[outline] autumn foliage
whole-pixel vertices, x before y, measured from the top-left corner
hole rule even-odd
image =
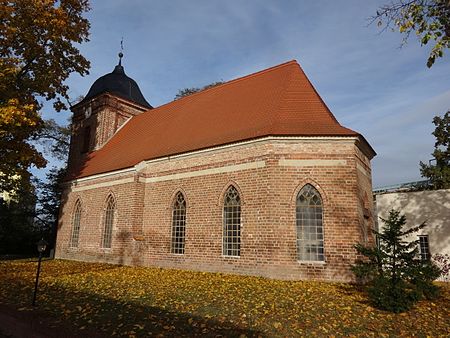
[[[450,47],[450,1],[446,0],[393,0],[381,6],[374,16],[371,17],[371,21],[375,22],[384,29],[389,28],[398,28],[399,32],[404,34],[403,44],[405,44],[411,34],[416,35],[422,46],[429,44],[433,44],[427,60],[427,67],[431,68],[436,60],[444,56],[444,52]]]
[[[68,100],[68,87],[64,83],[71,73],[87,74],[89,63],[80,53],[75,44],[88,40],[89,23],[82,15],[89,9],[88,0],[0,0],[0,164],[0,190],[10,190],[15,188],[14,184],[21,184],[20,180],[11,180],[13,176],[28,179],[28,168],[33,165],[39,168],[45,166],[46,161],[30,141],[38,136],[43,124],[40,111],[43,99],[52,101],[57,112],[65,107],[64,101]]]
[[[51,321],[53,326],[63,325],[75,336],[92,337],[94,333],[109,337],[119,336],[126,337],[189,337],[196,336],[219,337],[347,337],[351,336],[380,337],[446,336],[450,329],[450,287],[443,285],[443,297],[431,302],[420,302],[408,313],[396,314],[377,310],[367,303],[365,295],[354,286],[348,284],[305,281],[281,281],[258,277],[154,268],[121,266],[59,260],[43,261],[36,309],[31,308],[31,302],[37,261],[0,261],[0,308],[7,306],[11,313],[15,311],[22,318],[31,315]]]

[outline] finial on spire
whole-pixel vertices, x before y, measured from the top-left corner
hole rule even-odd
[[[121,50],[118,55],[119,57],[119,66],[121,66],[121,61],[123,57],[123,36],[120,43],[121,47]]]

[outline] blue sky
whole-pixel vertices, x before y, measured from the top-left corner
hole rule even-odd
[[[379,6],[388,1],[332,0],[301,1],[277,0],[193,0],[189,1],[177,0],[126,0],[100,1],[91,1],[92,9],[87,16],[91,23],[90,42],[80,46],[81,53],[91,61],[90,75],[85,77],[74,75],[68,81],[71,98],[86,94],[91,84],[99,77],[112,71],[117,63],[121,37],[124,37],[124,65],[126,73],[137,81],[146,99],[155,107],[172,100],[180,88],[200,86],[219,80],[226,81],[294,59],[298,61],[322,97],[341,124],[363,134],[378,154],[372,161],[374,186],[378,186],[420,180],[419,161],[429,161],[434,143],[432,117],[444,114],[450,107],[450,56],[438,60],[430,70],[425,65],[430,46],[421,47],[414,36],[404,48],[399,48],[403,36],[396,32],[387,31],[381,34],[376,25],[368,26],[368,17],[374,14]],[[49,110],[43,115],[64,122],[69,116],[69,112],[55,114]]]

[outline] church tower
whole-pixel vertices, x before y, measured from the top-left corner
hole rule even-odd
[[[84,99],[71,108],[73,113],[72,122],[72,133],[68,164],[71,171],[76,171],[82,164],[91,151],[99,149],[116,133],[119,128],[131,118],[143,112],[153,108],[146,100],[140,90],[136,82],[125,74],[124,68],[121,63],[123,54],[119,52],[119,62],[112,72],[97,79],[93,84]]]

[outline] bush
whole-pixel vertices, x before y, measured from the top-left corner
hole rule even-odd
[[[442,280],[447,282],[450,281],[450,255],[446,254],[436,254],[432,256],[432,259],[433,263],[439,267],[441,271],[441,275],[439,276],[443,279]]]
[[[382,219],[384,226],[380,232],[374,231],[378,239],[378,246],[372,247],[366,247],[360,244],[355,246],[362,258],[351,268],[360,282],[367,284],[369,298],[374,306],[381,309],[398,313],[408,310],[419,300],[424,298],[431,299],[439,295],[439,288],[432,283],[441,273],[440,268],[430,261],[419,259],[418,241],[407,242],[404,238],[424,227],[425,223],[405,231],[403,229],[406,223],[406,218],[397,211],[391,210],[387,220]]]

